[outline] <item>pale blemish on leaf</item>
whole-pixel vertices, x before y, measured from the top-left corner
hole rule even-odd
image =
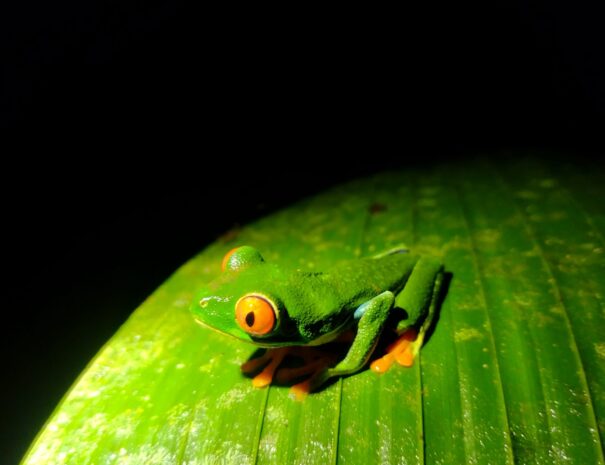
[[[565,244],[565,242],[562,238],[553,236],[548,236],[544,241],[546,245],[551,246],[561,246]]]
[[[279,441],[279,435],[275,433],[271,433],[264,436],[261,440],[259,447],[263,452],[267,456],[274,456],[277,452],[277,445]]]
[[[563,211],[555,211],[550,213],[549,214],[547,218],[547,219],[554,222],[561,221],[567,218],[568,218],[568,216],[567,212]]]
[[[551,316],[539,311],[534,311],[530,316],[531,323],[539,327],[543,327],[554,324],[556,320]],[[551,313],[555,313],[552,309],[551,308]]]
[[[595,342],[594,345],[595,351],[600,358],[605,359],[605,342]]]
[[[422,198],[417,201],[417,205],[420,207],[429,208],[433,208],[437,205],[437,201],[435,199],[431,198]]]
[[[496,229],[484,228],[476,232],[476,240],[486,243],[494,243],[500,240],[501,232]]]
[[[478,340],[483,338],[484,336],[482,332],[475,328],[467,327],[468,328],[463,328],[455,331],[454,338],[456,342],[465,342],[471,340]]]
[[[164,447],[151,444],[149,445],[144,445],[132,453],[127,451],[114,457],[117,465],[139,465],[143,464],[148,465],[163,465],[176,462],[176,458],[173,452]]]
[[[224,407],[232,406],[234,404],[240,403],[251,396],[251,394],[255,394],[255,391],[252,391],[249,385],[247,383],[244,385],[240,385],[236,387],[230,389],[219,396],[217,400],[218,404]]]
[[[438,186],[424,186],[419,189],[420,194],[423,196],[434,196],[438,194],[441,190],[442,189]]]
[[[557,306],[553,306],[549,309],[550,313],[561,316],[565,317],[565,311],[563,307],[559,305],[555,305]]]
[[[539,198],[538,194],[532,191],[528,190],[522,190],[515,192],[516,197],[521,198],[519,199],[531,200]]]
[[[168,424],[173,426],[185,424],[189,420],[191,413],[191,406],[183,403],[178,403],[169,409],[166,414],[166,419]]]
[[[547,178],[540,180],[538,184],[541,188],[548,189],[553,188],[557,186],[557,181],[554,179],[550,178]]]

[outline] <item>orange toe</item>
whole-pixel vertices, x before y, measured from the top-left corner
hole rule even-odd
[[[401,353],[396,356],[396,361],[401,365],[406,367],[410,367],[413,366],[414,361],[414,357],[412,352],[409,347]]]
[[[372,362],[370,368],[375,372],[381,374],[386,372],[392,365],[396,361],[400,364],[407,367],[412,366],[413,362],[413,356],[410,347],[411,343],[417,339],[417,333],[415,329],[409,329],[404,333],[394,342],[387,347],[386,355]]]
[[[294,399],[298,401],[302,401],[306,398],[310,391],[311,379],[308,379],[300,383],[293,385],[290,390],[290,396],[294,398]]]
[[[282,348],[269,351],[265,355],[270,354],[267,358],[271,360],[269,364],[258,375],[253,378],[252,383],[254,387],[264,387],[271,384],[276,370],[281,363],[288,352],[288,348]],[[247,363],[253,362],[259,359],[255,359]],[[242,366],[242,370],[244,370],[244,366]],[[261,363],[257,364],[260,366]],[[266,357],[264,356],[260,358]]]
[[[372,362],[370,366],[371,370],[375,372],[380,374],[384,373],[388,370],[395,360],[395,358],[393,354],[390,353]]]

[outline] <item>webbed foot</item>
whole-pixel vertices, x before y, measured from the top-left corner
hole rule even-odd
[[[401,365],[408,367],[412,366],[415,358],[422,344],[423,337],[418,338],[417,333],[415,329],[408,329],[394,342],[387,347],[386,351],[386,355],[376,360],[371,363],[371,369],[377,373],[385,373],[395,361]]]

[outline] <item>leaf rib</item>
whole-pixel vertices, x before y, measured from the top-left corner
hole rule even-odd
[[[471,439],[472,435],[466,429],[463,421],[456,421],[462,417],[465,401],[461,387],[462,372],[459,362],[461,358],[453,338],[448,336],[454,333],[453,307],[449,305],[447,299],[443,302],[435,330],[428,344],[421,350],[419,367],[422,374],[422,404],[423,450],[425,463],[469,463],[469,447],[465,438]],[[411,175],[405,179],[411,190],[410,203],[413,240],[417,252],[421,254],[427,253],[442,257],[447,267],[447,258],[443,252],[443,230],[431,211],[432,206],[423,201],[423,193],[438,185],[423,173],[422,177]],[[447,446],[439,440],[449,436],[450,440]],[[428,443],[434,443],[435,447],[427,448]],[[444,211],[440,208],[439,213]]]
[[[343,380],[341,376],[337,381],[338,385],[338,397],[336,402],[338,405],[337,410],[337,414],[335,417],[334,432],[335,430],[334,440],[334,444],[332,450],[332,463],[335,465],[338,463],[338,453],[340,433],[341,408],[342,404]]]
[[[189,438],[194,417],[194,411],[190,410],[189,414],[189,418],[183,439],[182,438],[182,443],[179,447],[179,450],[176,458],[176,462],[180,465],[186,465],[184,458],[186,449],[188,444]]]
[[[471,229],[468,217],[468,212],[466,208],[461,194],[459,188],[455,189],[457,195],[462,219],[467,231],[473,265],[478,276],[479,290],[479,295],[489,335],[490,347],[494,355],[493,360],[496,367],[497,379],[499,394],[499,402],[502,406],[502,411],[506,428],[506,444],[510,463],[515,463],[514,453],[512,444],[510,424],[502,380],[502,375],[500,366],[499,357],[495,341],[495,336],[486,296],[484,279],[483,276],[483,271],[480,266],[477,256],[477,247]]]
[[[425,429],[424,395],[424,388],[421,365],[422,350],[418,355],[418,359],[414,365],[419,383],[419,388],[417,394],[417,402],[419,406],[420,421],[418,425],[420,442],[420,450],[421,454],[419,455],[420,463],[422,465],[426,464],[426,452]],[[410,213],[411,221],[410,228],[411,244],[414,248],[417,243],[417,228],[418,214],[416,206],[416,190],[412,185],[411,194],[411,209]],[[413,180],[409,183],[413,185]]]
[[[265,394],[263,397],[262,405],[261,409],[259,413],[259,417],[257,426],[256,431],[256,439],[254,443],[252,454],[253,459],[252,463],[256,465],[258,462],[259,450],[264,421],[266,414],[269,395],[269,391],[272,385],[268,385],[265,390]]]

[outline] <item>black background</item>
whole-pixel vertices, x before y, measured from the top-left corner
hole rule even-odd
[[[4,287],[3,303],[1,463],[15,463],[75,377],[133,309],[185,260],[233,226],[244,223],[336,183],[380,170],[432,163],[505,150],[554,150],[561,156],[581,163],[603,151],[602,131],[605,115],[602,12],[589,4],[491,2],[487,5],[464,2],[388,11],[369,11],[348,6],[339,9],[228,6],[223,11],[184,1],[127,2],[73,1],[45,2],[33,0],[0,6],[3,54],[2,125],[2,212]]]

